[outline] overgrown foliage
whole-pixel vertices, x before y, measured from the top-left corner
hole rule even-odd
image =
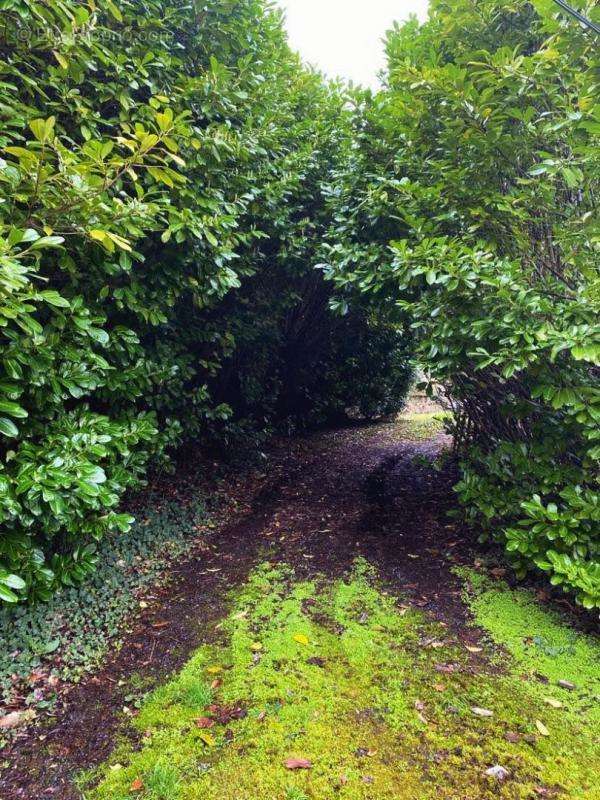
[[[14,701],[16,695],[21,695],[31,710],[53,707],[59,682],[76,682],[97,668],[110,650],[117,649],[131,614],[140,608],[140,597],[165,581],[165,567],[189,554],[191,545],[198,540],[198,528],[207,521],[207,512],[201,502],[183,503],[181,497],[170,501],[153,495],[148,508],[141,512],[136,523],[124,534],[107,538],[98,545],[98,565],[96,571],[82,585],[61,587],[48,602],[31,605],[7,605],[0,609],[0,699],[4,705]]]
[[[0,282],[0,437],[0,599],[48,598],[58,586],[80,581],[95,567],[97,540],[130,527],[131,517],[118,511],[121,497],[185,443],[209,442],[233,451],[240,437],[331,422],[351,412],[370,417],[399,408],[411,376],[408,355],[415,337],[420,360],[445,389],[455,413],[454,434],[463,472],[457,491],[472,522],[506,546],[519,576],[536,567],[590,608],[600,606],[600,388],[600,242],[597,217],[600,117],[597,39],[544,0],[433,0],[429,23],[398,26],[388,36],[389,73],[386,89],[375,96],[331,86],[301,66],[286,44],[280,17],[265,0],[211,0],[186,4],[175,1],[0,0],[3,27],[0,42]]]
[[[387,88],[373,99],[356,97],[356,145],[330,194],[337,211],[327,266],[344,302],[344,291],[357,289],[411,319],[421,362],[429,367],[432,379],[444,385],[455,414],[454,432],[464,471],[457,489],[469,519],[505,546],[519,575],[533,568],[546,572],[552,583],[572,592],[585,607],[600,607],[600,324],[600,240],[598,222],[600,107],[598,100],[598,38],[558,12],[551,0],[482,0],[432,0],[430,22],[420,27],[415,20],[390,32],[387,42],[389,68]],[[589,14],[598,19],[598,9],[587,7]]]
[[[239,431],[265,430],[282,419],[305,425],[324,420],[350,405],[369,413],[396,407],[410,377],[404,361],[396,356],[398,335],[373,311],[361,306],[349,321],[336,319],[328,310],[329,289],[313,270],[311,254],[328,221],[320,188],[347,136],[347,113],[339,90],[302,68],[285,43],[280,17],[261,0],[209,0],[205,2],[102,0],[0,0],[0,294],[0,600],[14,602],[26,596],[47,599],[58,586],[80,581],[93,570],[97,557],[95,543],[109,532],[127,531],[132,519],[117,509],[125,491],[140,485],[149,467],[166,464],[174,448],[212,433],[228,444]],[[362,356],[347,350],[350,336],[361,343]]]

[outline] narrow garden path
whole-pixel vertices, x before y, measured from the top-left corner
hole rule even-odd
[[[482,564],[465,535],[446,515],[452,503],[452,471],[432,464],[446,442],[443,434],[430,433],[424,419],[330,433],[294,445],[280,457],[277,475],[253,501],[247,514],[201,541],[193,558],[180,568],[170,590],[148,607],[120,652],[102,672],[71,693],[67,710],[52,728],[14,747],[11,770],[3,782],[2,800],[51,797],[96,800],[316,800],[399,800],[563,797],[600,799],[599,645],[595,637],[570,627],[533,593],[508,587],[501,568]]]

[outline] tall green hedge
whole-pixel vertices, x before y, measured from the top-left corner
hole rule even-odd
[[[347,136],[347,117],[341,92],[302,67],[286,44],[280,16],[261,0],[0,0],[0,601],[48,597],[58,584],[82,580],[95,565],[95,540],[127,529],[132,519],[118,510],[124,491],[140,486],[148,469],[164,464],[179,445],[217,435],[229,443],[235,430],[264,430],[284,419],[306,425],[344,395],[344,375],[336,376],[341,323],[327,308],[329,290],[312,268],[312,254],[326,222],[320,188]],[[375,313],[358,311],[354,324],[373,345],[375,371],[386,369],[399,342]],[[297,322],[305,308],[318,316],[318,328],[299,330]],[[305,387],[316,369],[336,386]],[[308,408],[293,397],[321,391],[321,400]],[[329,346],[312,355],[314,329]],[[403,362],[397,375],[409,375]]]
[[[600,606],[600,234],[597,205],[600,187],[599,39],[581,27],[549,0],[481,0],[432,0],[430,21],[420,27],[415,20],[388,33],[389,66],[386,89],[372,101],[359,99],[356,128],[357,146],[337,182],[341,221],[332,230],[328,269],[341,294],[359,289],[383,306],[397,309],[411,320],[421,362],[429,368],[432,379],[444,385],[455,414],[455,438],[463,469],[457,491],[471,523],[504,545],[519,576],[530,570],[542,572],[589,608]],[[598,20],[598,10],[581,3],[581,8]]]
[[[286,44],[280,15],[264,0],[0,0],[0,600],[47,597],[58,584],[82,580],[95,565],[95,540],[127,529],[132,520],[119,509],[125,491],[139,487],[149,469],[167,465],[179,446],[194,441],[234,448],[240,435],[331,422],[350,412],[370,416],[398,409],[409,381],[411,340],[455,410],[455,437],[464,475],[457,488],[469,520],[505,546],[519,575],[536,568],[589,607],[600,606],[600,329],[598,322],[600,295],[598,41],[548,0],[432,0],[429,23],[398,26],[387,36],[389,67],[386,89],[378,95],[332,86],[301,66]]]
[[[588,608],[600,608],[600,235],[596,200],[600,186],[600,106],[598,102],[598,37],[558,11],[553,1],[539,0],[533,3],[489,3],[475,31],[484,25],[497,34],[493,46],[481,65],[469,64],[469,53],[459,51],[457,66],[467,70],[467,81],[485,121],[483,131],[467,147],[476,157],[463,178],[471,193],[465,222],[472,227],[467,270],[459,248],[452,270],[463,276],[457,288],[436,277],[429,302],[449,304],[442,316],[458,316],[440,354],[462,342],[463,352],[455,362],[451,393],[457,404],[457,441],[464,446],[463,477],[456,489],[471,521],[483,528],[485,534],[504,545],[518,576],[538,570]],[[460,331],[468,318],[470,335],[466,343]],[[598,19],[598,11],[581,3],[580,8]],[[436,322],[427,333],[437,341]],[[469,284],[471,271],[476,273],[475,287]]]

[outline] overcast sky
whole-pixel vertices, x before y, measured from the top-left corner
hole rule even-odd
[[[382,38],[394,21],[406,19],[413,12],[422,19],[426,16],[428,0],[275,0],[286,12],[290,42],[293,48],[299,51],[304,60],[314,65],[331,77],[340,76],[364,85],[377,86],[376,74],[385,64]]]

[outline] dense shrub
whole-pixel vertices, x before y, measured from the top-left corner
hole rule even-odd
[[[410,340],[377,313],[358,302],[349,313],[332,317],[329,306],[331,290],[323,284],[321,275],[307,275],[301,303],[291,302],[285,288],[296,285],[292,277],[280,276],[281,284],[274,275],[266,296],[252,295],[247,304],[233,315],[239,327],[234,336],[238,344],[231,364],[227,363],[217,377],[213,396],[228,405],[236,407],[241,415],[234,425],[244,424],[251,430],[260,430],[271,424],[289,431],[345,422],[349,417],[371,419],[398,411],[403,405],[412,381]]]
[[[320,189],[347,134],[348,117],[340,91],[303,69],[286,44],[279,17],[261,0],[143,1],[0,0],[0,293],[0,600],[13,602],[26,596],[48,598],[58,585],[80,581],[95,567],[95,545],[109,531],[127,531],[132,519],[117,510],[124,491],[138,486],[151,465],[163,464],[181,443],[199,440],[228,421],[228,430],[269,427],[282,418],[312,416],[287,398],[307,394],[302,382],[315,364],[332,382],[337,406],[349,380],[349,365],[333,365],[341,351],[335,344],[311,363],[311,338],[290,340],[294,320],[317,292],[321,296],[319,337],[335,340],[340,321],[326,310],[328,292],[307,259],[326,223]],[[380,334],[375,315],[360,312],[354,320],[374,349],[383,348],[373,361],[386,369],[394,353],[387,333]],[[287,370],[296,371],[293,393],[287,385]]]
[[[239,436],[333,422],[351,413],[369,417],[397,410],[409,385],[412,339],[433,380],[444,385],[455,414],[454,433],[464,472],[457,488],[468,518],[505,545],[519,575],[537,567],[588,607],[600,606],[600,414],[599,239],[596,202],[600,172],[597,40],[545,0],[433,0],[429,23],[398,26],[388,35],[389,85],[378,95],[331,86],[301,66],[286,44],[279,15],[263,0],[105,2],[0,0],[0,293],[0,599],[48,598],[57,587],[80,581],[96,567],[96,544],[109,532],[127,532],[132,519],[118,510],[124,492],[141,484],[149,469],[166,466],[179,446],[208,441],[233,449]]]
[[[329,272],[342,295],[358,288],[384,306],[397,308],[411,318],[421,362],[428,365],[432,379],[444,384],[455,412],[455,434],[464,476],[456,489],[470,519],[505,546],[519,575],[537,567],[588,607],[600,606],[600,324],[600,242],[598,224],[600,105],[598,101],[598,37],[559,14],[553,2],[433,0],[430,21],[421,27],[414,21],[388,35],[388,88],[373,99],[357,96],[356,146],[338,176],[335,197],[339,205],[329,253]]]

